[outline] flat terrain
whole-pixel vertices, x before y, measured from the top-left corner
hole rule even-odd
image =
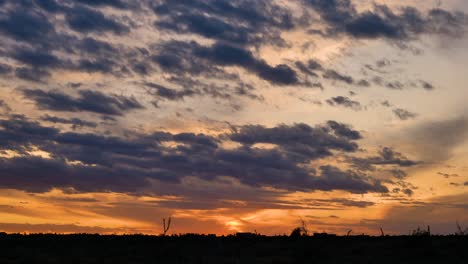
[[[211,263],[215,264],[232,263],[349,263],[390,263],[394,264],[415,263],[437,263],[464,264],[468,263],[468,236],[447,236],[415,237],[411,236],[389,237],[369,237],[361,236],[339,237],[266,237],[262,236],[242,237],[230,236],[222,237],[191,235],[164,237],[136,235],[122,236],[76,235],[0,235],[0,263],[22,263],[26,264],[41,263],[79,264],[96,263]]]

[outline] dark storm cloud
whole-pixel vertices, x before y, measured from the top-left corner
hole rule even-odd
[[[292,16],[289,10],[270,1],[258,0],[241,0],[231,1],[223,0],[219,1],[211,0],[195,0],[193,1],[158,1],[153,5],[153,9],[159,18],[155,25],[157,28],[161,28],[179,33],[191,33],[200,35],[207,38],[226,41],[243,45],[248,44],[253,44],[261,42],[266,42],[282,44],[284,42],[279,35],[280,30],[287,30],[293,28]]]
[[[74,97],[58,91],[48,91],[29,89],[23,89],[22,92],[27,99],[33,100],[40,109],[74,112],[85,111],[110,115],[121,115],[132,110],[143,109],[144,107],[133,97],[129,98],[124,96],[112,95],[106,95],[98,91],[86,90],[82,90],[78,91],[78,97]]]
[[[213,68],[216,66],[235,66],[241,67],[272,83],[279,85],[291,85],[300,84],[295,70],[284,64],[271,66],[264,61],[255,57],[251,51],[238,47],[221,43],[216,43],[211,46],[202,46],[195,42],[186,43],[173,41],[165,44],[161,47],[159,53],[153,57],[153,61],[166,71],[176,73],[186,73],[197,74],[213,72],[220,69]],[[207,66],[213,64],[214,66]]]
[[[399,108],[395,109],[394,108],[393,112],[399,119],[404,121],[406,120],[415,119],[418,115],[407,110]]]
[[[341,33],[345,33],[356,38],[383,38],[401,40],[417,37],[422,34],[438,34],[456,37],[463,33],[464,28],[467,24],[467,17],[464,13],[458,12],[450,12],[440,9],[431,9],[425,15],[415,8],[411,7],[402,7],[396,13],[385,5],[375,4],[373,9],[359,13],[351,0],[303,0],[303,2],[319,14],[322,20],[325,21],[328,27],[326,34],[332,36]]]
[[[11,149],[25,154],[21,157],[0,159],[0,186],[7,188],[13,188],[37,192],[42,192],[54,187],[63,188],[72,187],[80,191],[97,191],[136,192],[148,185],[147,180],[152,179],[164,182],[179,183],[185,177],[192,176],[209,182],[221,176],[231,177],[246,185],[254,187],[270,186],[282,190],[293,191],[298,190],[302,191],[319,190],[329,191],[337,189],[355,193],[378,192],[388,192],[381,183],[366,175],[351,170],[345,171],[329,166],[324,166],[317,169],[306,166],[312,160],[333,155],[332,151],[354,152],[358,146],[350,138],[357,138],[356,133],[343,128],[341,123],[333,128],[327,125],[312,127],[304,125],[288,126],[283,125],[276,128],[254,127],[246,128],[227,136],[246,144],[236,148],[223,148],[220,143],[225,136],[215,137],[202,134],[157,132],[147,135],[135,134],[128,138],[66,132],[44,126],[21,117],[14,117],[0,122],[0,140],[4,150]],[[32,145],[50,153],[51,160],[28,155],[24,150],[32,149]],[[278,146],[272,149],[261,149],[250,144],[270,142]],[[164,142],[173,142],[177,144],[172,147],[165,146]],[[70,163],[66,161],[79,161],[79,163]]]
[[[329,99],[326,101],[329,105],[334,106],[341,106],[355,110],[361,110],[362,108],[361,104],[357,101],[355,101],[347,97],[341,96],[336,96],[338,97],[333,97]]]

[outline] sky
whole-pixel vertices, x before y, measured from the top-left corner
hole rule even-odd
[[[430,225],[433,233],[448,234],[456,232],[456,223],[468,227],[468,109],[466,105],[468,54],[468,2],[464,0],[288,0],[0,0],[0,231],[28,233],[40,232],[121,234],[126,233],[161,234],[163,218],[173,218],[169,234],[198,233],[225,235],[237,232],[256,232],[268,235],[287,234],[303,221],[311,232],[380,234],[380,226],[388,234],[407,234],[418,227]]]

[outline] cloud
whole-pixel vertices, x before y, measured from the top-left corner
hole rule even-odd
[[[129,98],[124,96],[112,95],[106,95],[98,91],[86,90],[82,90],[78,91],[79,97],[74,97],[58,91],[45,91],[36,89],[23,89],[21,91],[26,98],[34,101],[39,108],[48,110],[59,111],[74,112],[85,111],[109,115],[123,115],[124,113],[132,110],[143,109],[144,107],[133,97]]]
[[[362,108],[361,104],[357,101],[351,100],[350,98],[341,96],[336,96],[338,97],[333,97],[329,99],[326,101],[329,105],[334,106],[342,106],[348,108],[350,108],[357,111],[362,110]]]
[[[362,136],[359,131],[353,129],[349,126],[335,121],[328,121],[327,124],[333,130],[335,134],[342,137],[347,138],[351,140],[355,140],[362,139]]]
[[[77,68],[82,71],[87,72],[97,72],[108,73],[112,73],[115,65],[114,61],[108,59],[100,58],[98,59],[91,60],[87,59],[84,59],[80,60],[78,65]]]
[[[401,153],[397,152],[391,148],[385,147],[379,151],[379,155],[366,158],[352,157],[347,161],[354,167],[364,171],[368,170],[372,171],[375,170],[375,166],[382,166],[395,165],[399,167],[412,167],[421,164],[421,162],[409,159]],[[392,173],[398,177],[396,178],[401,178],[406,176],[406,174],[403,174],[404,172],[397,170]]]
[[[385,216],[380,220],[363,220],[364,223],[370,227],[377,229],[381,226],[389,233],[400,234],[406,234],[418,227],[423,227],[430,226],[432,233],[439,234],[453,234],[457,231],[456,222],[460,221],[463,223],[468,221],[467,214],[467,205],[465,201],[468,198],[466,194],[460,195],[445,196],[433,198],[430,201],[417,203],[407,202],[401,204],[393,207],[386,211]]]
[[[145,85],[151,89],[150,93],[160,98],[161,98],[173,101],[183,100],[186,97],[190,97],[200,93],[199,92],[194,90],[185,89],[180,91],[165,87],[161,85],[154,83],[145,83]]]
[[[124,9],[129,7],[129,6],[125,1],[119,0],[74,0],[77,2],[91,6],[98,6],[96,7],[105,6],[110,6],[115,8]]]
[[[394,40],[402,40],[413,39],[423,34],[435,34],[456,37],[462,34],[467,23],[467,17],[464,13],[458,12],[450,12],[440,9],[431,9],[426,14],[422,14],[419,10],[413,7],[402,7],[397,14],[386,5],[375,4],[372,10],[358,12],[352,1],[348,0],[303,0],[303,2],[319,14],[321,19],[329,26],[325,34],[329,36],[334,36],[338,34],[347,34],[356,38],[365,38],[369,39],[384,38]]]
[[[323,73],[323,78],[332,80],[336,81],[340,81],[346,83],[350,85],[354,83],[354,79],[351,76],[343,75],[339,73],[334,70],[326,70],[324,74]]]
[[[126,192],[138,192],[146,188],[150,179],[171,183],[181,183],[182,179],[193,177],[207,181],[213,181],[222,176],[237,180],[242,184],[258,188],[269,186],[279,190],[296,191],[331,190],[345,190],[353,193],[384,192],[389,191],[380,182],[367,175],[351,170],[344,171],[332,166],[312,167],[308,164],[313,160],[331,156],[337,151],[353,153],[358,147],[354,140],[359,136],[353,131],[349,131],[340,124],[312,127],[305,125],[288,126],[284,125],[272,128],[257,126],[243,127],[237,132],[217,137],[202,134],[157,132],[147,135],[134,134],[131,138],[126,138],[69,132],[62,132],[58,129],[43,126],[36,122],[29,121],[22,116],[0,121],[0,138],[3,148],[21,152],[24,156],[9,158],[0,158],[0,186],[34,192],[42,192],[55,188],[73,188],[80,192],[103,191]],[[51,154],[49,159],[27,154],[33,146]],[[221,143],[226,137],[244,145],[234,148],[223,148]],[[262,149],[251,144],[270,143],[278,146],[271,149]],[[173,147],[162,144],[166,142],[176,143]]]
[[[66,20],[70,28],[78,32],[86,33],[93,32],[101,33],[106,32],[112,32],[116,34],[120,34],[128,32],[129,28],[116,20],[105,16],[102,12],[93,9],[82,7],[76,7],[66,12]]]
[[[404,84],[399,81],[392,81],[394,82],[389,82],[385,83],[385,87],[390,88],[388,89],[398,90],[402,90],[405,86]],[[377,83],[380,83],[380,80],[375,79],[376,84]]]
[[[5,231],[11,233],[56,233],[60,234],[67,233],[78,233],[97,234],[95,233],[104,234],[129,233],[131,232],[133,233],[137,233],[137,230],[134,232],[132,228],[110,228],[87,226],[76,225],[70,224],[59,225],[51,224],[32,224],[10,223],[0,223],[0,228]]]
[[[274,84],[281,85],[291,85],[300,84],[295,70],[284,64],[280,64],[272,67],[263,60],[256,58],[249,50],[226,44],[220,43],[216,43],[211,46],[202,46],[195,42],[186,43],[184,42],[170,42],[161,46],[159,53],[152,58],[166,72],[199,74],[203,73],[207,74],[214,72],[219,69],[207,65],[226,66],[236,66],[241,67]]]
[[[443,177],[449,179],[447,178],[456,177],[460,177],[460,175],[456,174],[452,174],[439,172],[436,174],[443,176]]]
[[[104,41],[98,40],[94,38],[90,37],[85,37],[85,38],[78,42],[77,48],[79,52],[95,55],[97,55],[100,57],[114,57],[118,50],[113,46],[109,43]]]
[[[49,77],[50,73],[47,71],[40,69],[36,68],[20,67],[21,68],[16,68],[15,72],[15,76],[19,78],[24,80],[36,82],[40,82]]]
[[[12,67],[8,65],[0,63],[0,75],[6,75],[10,73],[11,71],[12,73]]]
[[[414,126],[406,130],[404,138],[402,138],[403,142],[410,142],[413,149],[425,160],[438,163],[443,162],[451,158],[453,149],[461,145],[466,141],[468,134],[468,120],[464,117],[460,117],[452,119],[433,121],[428,121]]]
[[[272,128],[251,125],[242,127],[230,136],[231,140],[247,145],[251,145],[259,143],[268,143],[278,145],[287,150],[300,156],[304,154],[307,159],[314,158],[318,158],[332,155],[331,149],[349,152],[357,151],[358,145],[352,141],[360,138],[360,133],[342,124],[332,121],[326,126],[311,127],[305,124],[297,124],[293,126],[282,125]]]
[[[28,9],[24,10],[18,9],[9,12],[4,16],[0,19],[0,32],[9,36],[16,40],[21,41],[31,42],[35,40],[39,40],[55,32],[53,24],[48,20],[46,16],[42,14]]]
[[[339,198],[334,198],[330,199],[305,199],[300,201],[303,202],[311,206],[318,207],[316,208],[325,207],[330,207],[334,205],[338,205],[338,208],[348,207],[352,207],[365,208],[375,205],[375,203],[374,202],[358,200]],[[331,218],[337,218],[337,216],[335,216]]]
[[[212,101],[240,105],[240,96],[270,104],[272,95],[253,76],[277,86],[314,86],[309,80],[322,78],[332,82],[360,86],[370,86],[369,81],[328,68],[317,61],[298,58],[293,60],[267,59],[271,47],[282,56],[292,55],[284,52],[287,47],[299,48],[296,41],[287,42],[291,36],[286,31],[300,32],[311,27],[325,28],[322,36],[336,39],[342,37],[407,41],[425,34],[456,36],[464,30],[464,14],[435,9],[425,13],[409,8],[391,10],[379,4],[367,11],[359,11],[350,0],[310,0],[284,4],[274,1],[234,0],[152,1],[100,0],[35,0],[31,1],[8,1],[3,4],[0,13],[0,34],[4,44],[1,48],[0,73],[8,87],[20,80],[37,82],[37,88],[19,90],[25,99],[34,103],[38,112],[28,118],[8,113],[10,119],[0,122],[0,140],[3,151],[16,151],[19,156],[8,158],[2,156],[0,185],[39,192],[55,187],[62,188],[71,187],[83,192],[96,191],[137,192],[150,186],[150,182],[178,185],[191,177],[208,184],[229,179],[254,190],[270,188],[284,192],[341,190],[354,193],[387,192],[386,187],[370,175],[381,170],[393,173],[396,179],[406,177],[400,168],[417,166],[418,162],[386,147],[379,153],[346,163],[350,168],[334,165],[327,165],[327,161],[357,155],[360,150],[358,142],[363,136],[359,130],[333,120],[321,125],[292,124],[269,127],[254,124],[236,127],[222,135],[183,133],[157,131],[151,134],[127,131],[124,126],[137,124],[124,122],[115,127],[98,127],[98,122],[89,121],[82,115],[91,113],[105,115],[104,119],[114,119],[145,107],[134,97],[81,89],[78,84],[60,91],[66,82],[128,83],[147,90],[150,100],[167,102],[178,109],[186,109],[185,104],[206,95]],[[354,97],[330,96],[328,104],[358,109],[363,107]],[[402,89],[406,83],[386,81],[381,84],[394,89]],[[430,91],[435,85],[421,80],[414,84]],[[412,113],[401,111],[394,113],[401,119],[413,118]],[[75,117],[50,115],[50,112],[72,112]],[[211,105],[203,105],[202,116],[210,115]],[[47,157],[34,156],[36,148],[48,153]],[[35,178],[33,166],[45,169]],[[381,69],[388,65],[382,61],[373,67]],[[163,118],[167,112],[162,108],[155,110]],[[154,125],[137,120],[145,129]],[[79,73],[105,73],[104,79],[98,80],[102,74],[83,74]],[[454,148],[449,144],[437,151]],[[199,200],[200,207],[211,203]],[[12,103],[16,111],[23,111]],[[122,130],[122,135],[112,136]]]
[[[36,0],[35,3],[40,7],[46,11],[49,12],[56,12],[62,9],[63,7],[56,2],[56,0]]]
[[[262,60],[256,59],[251,52],[243,49],[228,45],[218,43],[209,48],[199,47],[193,52],[201,58],[206,59],[219,65],[234,66],[239,66],[257,74],[259,77],[279,85],[290,85],[299,83],[295,71],[286,65],[282,64],[275,66],[271,66]]]
[[[369,191],[367,190],[371,190],[374,192],[384,193],[388,192],[387,187],[383,186],[380,182],[376,180],[372,180],[371,182],[363,181],[364,176],[356,172],[350,170],[346,171],[343,171],[338,168],[331,166],[320,166],[321,173],[321,177],[317,178],[317,184],[321,186],[321,190],[330,190],[333,188],[348,190],[353,193],[364,193]],[[332,187],[328,184],[333,183],[337,187]]]
[[[42,67],[51,68],[60,66],[61,62],[59,58],[48,52],[43,50],[20,49],[12,56],[19,62],[25,64],[32,67]]]
[[[97,127],[97,123],[83,120],[78,118],[69,118],[71,119],[57,117],[55,116],[46,115],[39,118],[43,121],[51,122],[52,123],[67,124],[72,125],[72,128],[75,129],[83,127],[88,127],[95,128]]]
[[[318,77],[318,75],[314,72],[313,71],[314,69],[313,64],[311,68],[310,66],[303,63],[304,62],[297,61],[295,64],[296,67],[303,73],[314,77]]]
[[[422,80],[420,80],[420,82],[422,86],[425,90],[434,90],[434,85],[426,81]]]
[[[415,119],[418,115],[407,110],[401,108],[397,108],[393,110],[393,112],[399,119],[404,121],[412,119]]]
[[[5,112],[7,113],[11,111],[11,108],[10,107],[4,100],[0,99],[0,111],[5,113]],[[0,114],[1,116],[1,112]]]
[[[255,1],[249,0],[223,1],[203,0],[196,0],[189,2],[182,2],[166,1],[153,4],[153,10],[159,19],[155,22],[155,28],[173,31],[178,34],[190,33],[221,41],[234,43],[242,45],[267,42],[282,45],[284,41],[280,38],[280,31],[290,29],[294,27],[291,11],[270,1],[259,0]]]
[[[392,105],[388,100],[384,100],[386,101],[381,102],[381,105],[388,108],[393,106]]]

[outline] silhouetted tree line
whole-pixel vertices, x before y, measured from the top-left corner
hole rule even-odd
[[[257,264],[288,263],[420,263],[428,264],[435,263],[468,263],[468,235],[438,236],[387,236],[334,236],[322,233],[296,236],[292,235],[268,236],[252,233],[239,233],[225,236],[190,234],[152,236],[148,235],[115,235],[81,234],[64,235],[42,234],[23,235],[19,234],[0,234],[1,264],[31,263],[51,264],[74,263],[84,263],[88,264],[107,263],[117,264],[124,263],[153,263],[218,264],[253,263]]]
[[[242,232],[225,236],[217,236],[213,234],[167,234],[171,227],[171,217],[162,221],[163,232],[159,236],[141,234],[123,235],[73,234],[66,235],[54,234],[14,234],[0,233],[0,264],[33,263],[55,264],[70,263],[110,263],[114,264],[127,263],[155,263],[218,264],[253,263],[258,264],[285,263],[377,263],[381,264],[392,263],[422,263],[426,264],[437,263],[468,263],[468,229],[464,229],[460,224],[456,224],[457,230],[454,234],[446,236],[432,235],[430,227],[424,228],[418,227],[405,236],[389,236],[381,226],[381,236],[353,235],[350,229],[344,237],[326,233],[311,233],[304,221],[287,235],[267,236],[256,233]]]

